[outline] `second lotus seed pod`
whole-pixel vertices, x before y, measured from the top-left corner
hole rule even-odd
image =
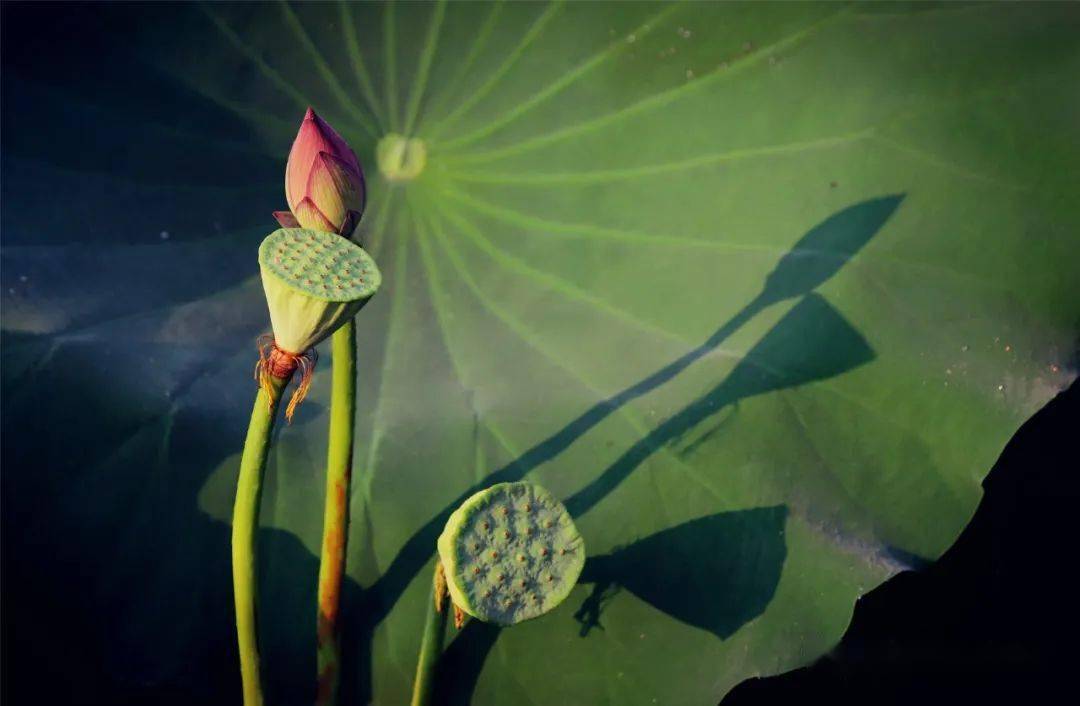
[[[551,610],[564,600],[576,583],[585,562],[584,542],[565,507],[544,488],[527,482],[496,484],[471,496],[451,516],[438,542],[439,556],[445,568],[447,587],[454,604],[473,617],[501,625],[511,625],[537,617]]]

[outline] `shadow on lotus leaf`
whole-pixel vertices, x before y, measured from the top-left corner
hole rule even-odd
[[[854,255],[865,246],[897,209],[904,198],[904,194],[895,194],[864,201],[837,212],[808,231],[778,262],[766,279],[762,292],[755,301],[761,300],[759,306],[764,306],[808,293],[825,283]]]
[[[584,637],[594,628],[604,628],[599,616],[618,590],[625,589],[671,617],[725,638],[765,610],[774,593],[787,552],[783,536],[787,510],[783,505],[717,514],[678,525],[636,542],[607,555],[589,558],[579,582],[595,584],[592,592],[575,614]],[[596,505],[656,450],[676,441],[706,419],[742,399],[835,376],[873,360],[875,354],[866,341],[825,299],[811,292],[795,305],[745,356],[721,382],[635,443],[597,478],[564,502],[573,516],[580,516]],[[449,646],[440,669],[445,676],[439,690],[448,703],[468,703],[486,658],[502,629],[472,620]]]
[[[596,584],[592,593],[576,613],[584,637],[592,628],[603,628],[600,619],[604,604],[624,588],[674,618],[725,638],[765,609],[773,594],[786,553],[782,535],[787,508],[779,506],[717,514],[667,529],[606,556],[590,558],[579,582]],[[876,356],[867,342],[823,297],[810,292],[772,327],[719,384],[638,440],[595,479],[564,502],[572,515],[581,516],[603,499],[656,450],[673,443],[724,408],[746,398],[833,377],[871,361]],[[446,680],[439,690],[452,703],[467,703],[487,655],[502,629],[472,620],[449,646],[444,660]]]
[[[605,555],[589,557],[578,583],[594,585],[592,591],[575,613],[583,638],[595,629],[604,630],[601,616],[609,602],[623,589],[675,619],[726,638],[765,610],[776,590],[787,553],[784,534],[787,509],[784,505],[714,514],[669,528]],[[447,647],[440,663],[440,676],[437,691],[441,704],[470,704],[481,670],[502,629],[494,625],[471,619]]]
[[[905,197],[899,194],[866,200],[839,211],[812,228],[795,243],[766,278],[762,292],[710,335],[702,344],[607,399],[601,400],[557,431],[452,500],[445,509],[419,528],[400,550],[372,590],[383,610],[389,610],[430,557],[436,540],[451,512],[473,493],[493,483],[522,480],[528,472],[555,457],[621,407],[663,385],[718,346],[765,307],[793,297],[811,295],[814,289],[830,279],[881,230]],[[730,404],[745,397],[843,372],[858,361],[867,362],[872,355],[866,342],[838,315],[814,315],[832,307],[815,295],[810,303],[790,311],[779,333],[766,336],[765,347],[754,347],[771,367],[753,372],[746,361],[735,370],[723,389],[716,388],[673,421],[669,421],[666,442],[691,428],[690,419],[696,417],[694,424],[719,410],[721,403]],[[843,330],[847,346],[820,340],[821,352],[809,361],[798,362],[802,345],[789,331],[814,331]],[[639,442],[617,467],[609,470],[609,478],[626,476],[634,456],[643,456],[662,434],[653,434]],[[603,496],[587,489],[578,501],[590,507]],[[791,321],[805,316],[810,308],[809,319],[819,322],[790,326]],[[827,360],[829,346],[842,354],[840,362]],[[796,369],[784,367],[790,361],[796,361]],[[777,343],[788,338],[790,347]],[[753,350],[745,358],[754,358]]]
[[[624,589],[671,617],[724,638],[731,636],[744,624],[762,613],[774,595],[786,555],[784,532],[787,510],[786,506],[773,506],[706,516],[659,532],[606,555],[589,557],[579,582],[595,584],[592,592],[575,614],[584,638],[593,629],[603,629],[601,615],[614,590]]]
[[[717,514],[679,525],[632,544],[609,555],[589,559],[580,582],[596,584],[592,593],[576,614],[584,637],[592,628],[603,628],[600,619],[604,604],[622,587],[674,618],[709,631],[724,639],[765,609],[773,594],[787,550],[782,539],[786,508],[779,506]],[[810,292],[772,327],[721,382],[637,441],[594,480],[565,501],[568,511],[577,518],[595,506],[658,449],[673,443],[724,408],[746,398],[837,376],[874,359],[874,353],[867,342],[824,298]],[[437,690],[448,703],[468,703],[486,658],[502,629],[472,620],[448,647],[440,669],[445,678]]]
[[[365,613],[377,622],[388,613],[411,580],[428,563],[436,539],[451,512],[469,495],[490,484],[520,480],[530,471],[552,459],[621,407],[665,384],[696,361],[715,350],[740,327],[770,305],[801,296],[801,300],[747,353],[725,379],[639,440],[589,484],[565,501],[569,512],[578,517],[599,502],[657,449],[676,443],[705,420],[742,399],[839,375],[875,358],[869,343],[814,289],[826,282],[876,235],[902,202],[904,195],[890,195],[861,202],[830,216],[802,236],[768,274],[761,292],[698,346],[627,388],[598,403],[457,498],[414,533],[368,593]],[[452,683],[439,688],[453,703],[467,703],[489,650],[497,639],[500,629],[472,620],[447,650],[446,673],[455,675]],[[602,603],[603,591],[594,600]]]
[[[822,297],[812,293],[805,297],[782,318],[743,358],[723,381],[662,423],[635,443],[597,478],[564,502],[572,515],[580,516],[596,505],[646,459],[663,446],[676,442],[706,419],[728,406],[746,398],[836,376],[872,360],[875,354],[862,336]]]

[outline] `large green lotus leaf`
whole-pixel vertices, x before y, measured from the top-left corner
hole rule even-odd
[[[405,703],[411,688],[437,535],[459,501],[486,484],[529,478],[562,498],[585,538],[589,557],[579,585],[553,614],[504,631],[472,620],[448,645],[440,693],[448,703],[714,704],[741,679],[803,666],[838,643],[859,597],[894,574],[936,558],[957,538],[981,498],[980,482],[1019,425],[1076,376],[1073,355],[1080,322],[1078,238],[1080,11],[1070,4],[980,5],[422,3],[345,5],[304,4],[174,7],[169,20],[135,38],[142,59],[233,116],[241,127],[178,124],[236,159],[282,160],[308,103],[358,147],[371,192],[361,234],[384,274],[384,288],[359,317],[360,400],[345,613],[345,703]],[[226,539],[244,424],[252,395],[253,336],[268,325],[255,278],[257,230],[248,227],[216,242],[113,246],[107,257],[68,247],[7,247],[4,275],[55,269],[54,285],[5,300],[5,411],[34,388],[57,391],[34,408],[32,419],[71,420],[71,399],[92,400],[79,464],[43,438],[30,448],[51,472],[18,487],[50,497],[67,525],[26,518],[46,536],[74,526],[112,547],[96,553],[94,597],[118,606],[107,661],[150,681],[181,682],[204,655],[225,654],[209,678],[235,689]],[[314,580],[321,527],[329,369],[324,360],[295,423],[276,433],[264,499],[262,635],[270,702],[290,705],[310,699],[314,676]],[[375,164],[375,144],[392,131],[425,140],[428,164],[416,179],[390,182]],[[197,188],[201,202],[249,204],[239,186]],[[140,270],[149,299],[116,296],[131,269]],[[74,375],[104,350],[114,363],[98,375]],[[135,575],[146,584],[138,600],[122,591]]]

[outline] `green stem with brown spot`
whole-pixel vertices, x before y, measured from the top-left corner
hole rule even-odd
[[[270,392],[261,388],[257,394],[242,454],[232,521],[232,562],[236,621],[241,671],[244,706],[262,706],[263,698],[261,686],[257,623],[257,533],[262,484],[272,431],[282,393],[292,376],[290,371],[285,378],[271,377]]]
[[[448,614],[451,609],[446,593],[445,580],[440,580],[441,564],[437,559],[431,595],[429,600],[414,684],[411,706],[429,706],[433,701],[438,663],[441,656]]]
[[[318,588],[317,637],[317,706],[331,706],[336,703],[340,674],[340,651],[338,618],[347,544],[349,513],[349,490],[352,468],[355,409],[356,347],[354,320],[350,320],[334,333],[332,339],[332,381],[327,468],[326,493]]]

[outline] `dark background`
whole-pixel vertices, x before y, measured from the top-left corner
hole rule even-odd
[[[855,704],[1049,703],[1068,702],[1073,683],[1080,615],[1076,582],[1076,509],[1080,500],[1080,476],[1076,441],[1080,428],[1080,387],[1075,383],[1031,419],[1015,435],[984,482],[985,495],[971,523],[943,557],[920,571],[899,574],[858,601],[852,622],[839,647],[811,666],[776,677],[744,681],[723,700],[724,706],[746,706],[798,701]]]
[[[1075,437],[1080,430],[1080,391],[1075,384],[1035,416],[1015,436],[985,482],[986,494],[972,523],[942,559],[920,571],[897,576],[858,602],[850,629],[837,649],[810,667],[777,677],[751,680],[737,687],[722,703],[740,706],[799,701],[855,703],[941,703],[1007,700],[1043,702],[1069,691],[1080,618],[1075,580],[1075,513],[1080,501]],[[123,234],[95,231],[94,209],[124,209],[133,204],[68,202],[65,210],[30,204],[43,190],[21,171],[29,159],[77,171],[91,168],[163,186],[207,178],[197,137],[208,125],[238,145],[237,159],[219,159],[210,178],[225,183],[241,178],[266,186],[266,194],[252,190],[252,208],[199,207],[172,199],[144,204],[122,216],[130,233],[155,232],[161,209],[170,209],[171,237],[183,239],[211,228],[235,231],[252,224],[230,220],[236,212],[261,223],[265,202],[277,206],[280,164],[245,151],[243,127],[160,72],[132,60],[125,48],[126,35],[141,19],[131,5],[4,4],[0,13],[3,70],[0,130],[4,239],[35,224],[44,237],[65,232],[61,215],[85,210],[78,222],[87,238],[115,242]],[[190,694],[164,694],[152,684],[118,683],[108,670],[98,669],[93,647],[99,630],[94,603],[80,598],[77,575],[64,584],[34,562],[44,559],[11,547],[20,534],[14,509],[22,500],[5,481],[3,497],[3,703],[75,704],[191,703]],[[234,679],[231,646],[213,645],[206,649],[224,652],[220,673],[200,675],[208,681]],[[186,128],[189,135],[160,135],[142,126],[166,122]],[[4,465],[19,458],[11,450],[20,440],[4,434]],[[167,22],[168,8],[155,10],[155,22]]]

